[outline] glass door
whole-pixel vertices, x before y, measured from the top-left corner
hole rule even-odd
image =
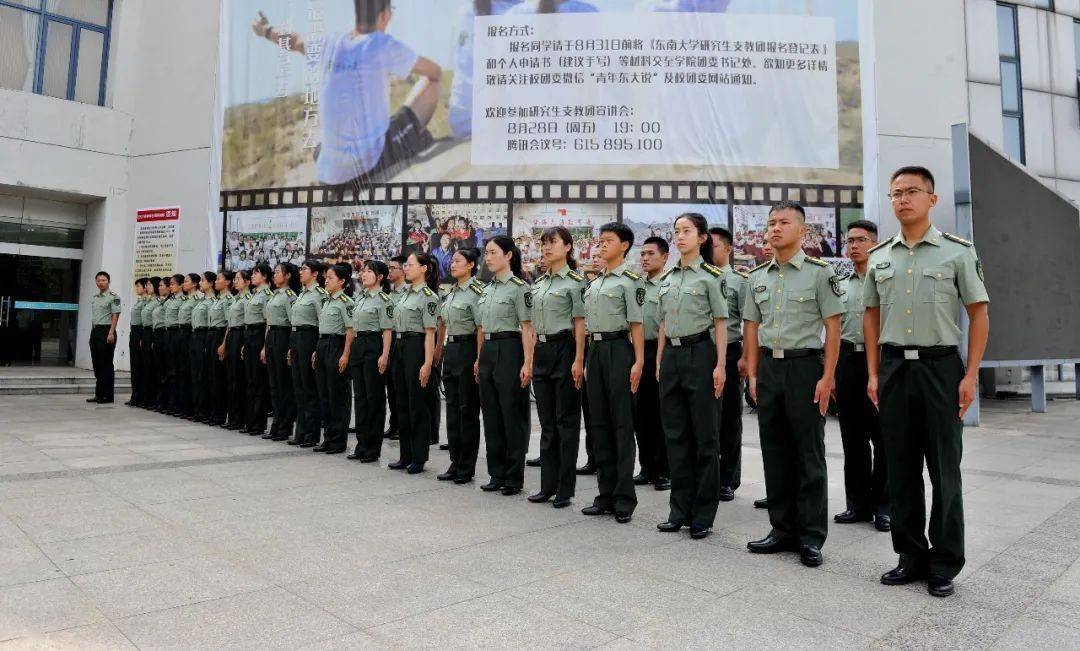
[[[25,364],[66,366],[74,364],[78,310],[78,285],[81,262],[79,260],[9,254],[0,254],[0,268],[9,271],[0,275],[0,348],[0,365]]]

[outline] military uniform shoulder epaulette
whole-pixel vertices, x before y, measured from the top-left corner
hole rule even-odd
[[[119,297],[117,293],[111,290],[110,289],[109,294],[114,297]]]
[[[511,276],[509,281],[516,285],[521,286],[523,286],[527,283],[521,279],[516,276]]]
[[[732,268],[733,273],[745,279],[749,279],[749,274],[746,272],[740,271],[736,269]]]
[[[337,297],[337,301],[338,300],[342,302],[351,302],[351,298],[346,294],[344,294],[344,293]]]
[[[748,273],[747,278],[751,274],[768,266],[771,261],[766,261],[751,269]]]
[[[818,258],[814,257],[806,256],[806,260],[818,266],[825,267],[830,267],[829,263],[822,260]]]
[[[378,295],[385,302],[389,302],[391,299],[390,295],[384,292],[379,292]]]
[[[296,293],[291,289],[287,289],[286,292],[287,295],[291,297],[295,297],[296,295]]]
[[[435,295],[435,291],[434,293],[429,287],[425,286],[422,289],[422,291],[423,295],[427,297],[431,297]]]
[[[871,248],[867,252],[867,254],[871,253],[879,249],[892,242],[893,238],[890,237]]]
[[[482,296],[484,293],[483,285],[477,281],[472,281],[474,282],[469,283],[468,288],[474,293],[479,296]]]
[[[571,270],[566,273],[570,278],[578,282],[584,281],[584,277],[573,270]]]
[[[966,247],[972,247],[973,243],[972,242],[950,233],[944,232],[941,234],[947,239],[965,246]]]
[[[702,262],[702,268],[710,274],[715,277],[719,277],[723,275],[723,273],[720,269],[709,263]]]
[[[329,295],[329,292],[324,288],[320,286],[317,286],[316,289],[317,292],[324,295]]]
[[[659,276],[657,280],[662,281],[672,274],[675,270],[677,268],[673,267],[672,267]]]
[[[263,292],[266,295],[272,295],[273,291],[268,287],[264,287]]]
[[[641,280],[641,276],[629,270],[624,270],[623,275],[635,281]]]

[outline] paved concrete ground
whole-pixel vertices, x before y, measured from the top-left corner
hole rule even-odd
[[[965,448],[968,561],[953,599],[934,600],[921,585],[887,589],[877,576],[895,563],[888,537],[866,525],[831,526],[822,568],[805,569],[793,554],[762,558],[745,552],[745,541],[767,533],[766,516],[750,504],[764,493],[755,419],[748,415],[743,485],[733,503],[722,504],[715,534],[705,541],[658,533],[653,526],[665,517],[667,494],[645,489],[632,525],[585,518],[576,510],[594,496],[595,479],[580,481],[576,508],[561,510],[480,492],[477,486],[447,486],[433,477],[446,466],[446,452],[436,452],[428,472],[416,478],[385,470],[397,449],[385,450],[382,467],[358,464],[124,407],[87,405],[80,396],[0,396],[0,638],[7,647],[139,648],[514,646],[715,647],[1080,647],[1080,404],[1055,401],[1046,415],[1029,415],[1024,402],[984,404],[985,427],[967,430]],[[840,511],[843,502],[839,434],[830,420],[828,436],[831,513]],[[529,468],[526,489],[536,489],[539,471]]]

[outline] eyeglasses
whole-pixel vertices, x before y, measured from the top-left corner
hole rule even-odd
[[[886,195],[892,203],[898,203],[904,199],[913,200],[916,195],[920,193],[925,193],[929,195],[933,195],[933,192],[919,188],[908,188],[904,190],[896,190],[891,192]]]
[[[859,236],[855,237],[849,237],[846,241],[848,245],[869,243],[871,240],[870,238],[863,236]]]

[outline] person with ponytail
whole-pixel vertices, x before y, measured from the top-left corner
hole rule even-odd
[[[451,464],[447,471],[437,476],[439,480],[464,484],[472,481],[475,472],[480,436],[480,409],[478,385],[473,370],[480,344],[478,322],[477,302],[484,293],[484,285],[475,279],[481,252],[475,248],[461,248],[451,257],[450,272],[454,282],[441,307],[436,343],[445,340],[443,358],[443,385],[445,390],[447,435]]]
[[[240,431],[251,436],[261,436],[265,433],[267,424],[269,380],[267,369],[262,359],[262,353],[265,343],[267,328],[266,323],[265,306],[274,293],[268,285],[273,273],[267,263],[258,263],[251,271],[251,281],[250,298],[246,301],[244,317],[245,332],[243,353],[248,386],[246,406],[246,428]]]
[[[148,409],[152,409],[157,401],[158,385],[153,346],[154,338],[153,313],[160,301],[156,291],[161,279],[157,277],[145,278],[144,287],[144,301],[139,305],[143,327],[143,331],[140,361],[140,366],[142,377],[141,399],[137,406]]]
[[[544,503],[554,497],[554,508],[563,508],[570,505],[576,486],[576,463],[579,441],[581,406],[581,389],[584,373],[585,338],[583,293],[585,278],[576,272],[572,235],[566,227],[556,226],[543,231],[540,240],[546,270],[533,285],[533,325],[537,334],[533,384],[541,430],[540,456],[541,460],[541,489],[527,499],[533,503]]]
[[[385,409],[385,386],[383,375],[387,372],[392,338],[393,302],[389,293],[388,268],[384,262],[369,259],[364,264],[360,275],[362,290],[357,294],[351,326],[354,332],[354,342],[350,352],[349,371],[352,380],[357,444],[353,452],[347,457],[365,463],[377,462],[381,455]]]
[[[435,350],[435,334],[439,302],[438,290],[439,279],[438,262],[427,253],[415,252],[408,257],[403,267],[408,290],[394,308],[394,336],[396,341],[395,396],[397,400],[400,459],[387,467],[396,470],[405,469],[410,475],[422,472],[428,459],[432,425],[431,402],[428,386],[432,379]]]
[[[291,331],[290,310],[300,291],[299,269],[290,262],[280,262],[274,270],[273,281],[275,288],[265,307],[267,322],[267,334],[264,347],[260,355],[267,367],[273,419],[270,429],[262,438],[274,441],[287,441],[292,437],[296,419],[296,405],[289,362],[289,343]]]
[[[228,313],[228,327],[225,340],[227,367],[227,379],[229,386],[229,401],[227,429],[232,431],[243,430],[247,424],[246,415],[248,386],[247,375],[244,362],[245,330],[244,323],[247,305],[251,298],[249,289],[250,272],[244,270],[236,272],[233,281],[233,289],[235,293],[230,302]]]
[[[129,353],[131,397],[124,405],[131,406],[137,406],[141,402],[144,389],[144,383],[142,373],[142,356],[144,333],[142,317],[142,309],[146,301],[145,290],[145,283],[148,278],[140,277],[134,282],[133,289],[135,297],[131,307],[131,312],[129,338]]]
[[[176,415],[188,420],[195,420],[192,378],[192,368],[193,364],[191,343],[193,336],[191,319],[193,311],[198,299],[197,292],[200,275],[193,273],[179,275],[175,277],[180,287],[178,295],[180,301],[177,313],[179,327],[175,335],[174,344],[175,377]]]
[[[163,413],[170,415],[179,415],[182,397],[179,387],[181,380],[180,375],[181,357],[178,353],[178,348],[181,338],[179,320],[179,312],[182,305],[182,288],[185,278],[183,274],[176,274],[167,278],[167,298],[165,302],[164,325],[166,333],[164,360],[167,365],[167,379],[164,387],[166,403]]]
[[[712,242],[705,217],[697,213],[684,213],[674,221],[674,243],[680,254],[679,264],[661,276],[659,294],[659,331],[657,357],[657,376],[660,387],[660,407],[670,470],[671,488],[668,519],[656,526],[662,532],[676,532],[689,525],[692,539],[707,537],[713,524],[720,499],[720,482],[717,407],[726,379],[726,324],[728,303],[721,284],[724,273],[707,261],[712,259]]]
[[[501,491],[506,496],[517,495],[523,489],[525,460],[529,438],[529,385],[532,379],[534,339],[532,324],[532,294],[529,286],[522,278],[521,253],[509,236],[500,235],[490,238],[485,244],[485,263],[493,277],[478,302],[479,323],[483,336],[474,369],[479,386],[490,480],[480,488],[487,492]]]
[[[169,296],[168,278],[151,277],[151,282],[155,297],[152,302],[151,315],[151,324],[153,329],[152,344],[154,399],[149,408],[160,413],[165,413],[168,407],[169,395],[167,386],[170,380],[167,360],[169,341],[169,333],[166,318],[166,308],[165,304]]]
[[[317,388],[324,426],[324,435],[322,443],[312,448],[314,452],[337,454],[346,451],[350,403],[348,380],[346,372],[353,340],[353,331],[350,325],[354,304],[352,297],[352,270],[349,264],[338,263],[329,267],[325,273],[325,288],[330,298],[324,302],[319,314],[319,339],[315,353],[311,360],[298,360],[298,363],[311,363],[315,371]]]
[[[319,443],[323,419],[320,409],[314,367],[308,362],[315,353],[319,338],[319,314],[329,295],[322,285],[323,264],[317,261],[307,259],[299,269],[298,277],[303,289],[292,306],[289,314],[292,327],[289,343],[290,366],[297,410],[295,434],[288,444],[306,448],[313,447]]]
[[[221,271],[215,275],[210,295],[210,306],[208,314],[209,325],[205,345],[205,354],[209,392],[209,416],[208,425],[217,426],[225,426],[229,401],[229,386],[227,380],[227,369],[225,361],[225,337],[228,324],[228,312],[231,296],[230,288],[234,274],[229,271]]]
[[[190,345],[190,368],[192,391],[192,413],[194,421],[206,423],[209,419],[209,405],[210,391],[206,360],[206,344],[209,333],[209,313],[213,291],[213,284],[217,276],[211,270],[197,276],[199,294],[193,294],[194,306],[191,313],[192,331]]]

